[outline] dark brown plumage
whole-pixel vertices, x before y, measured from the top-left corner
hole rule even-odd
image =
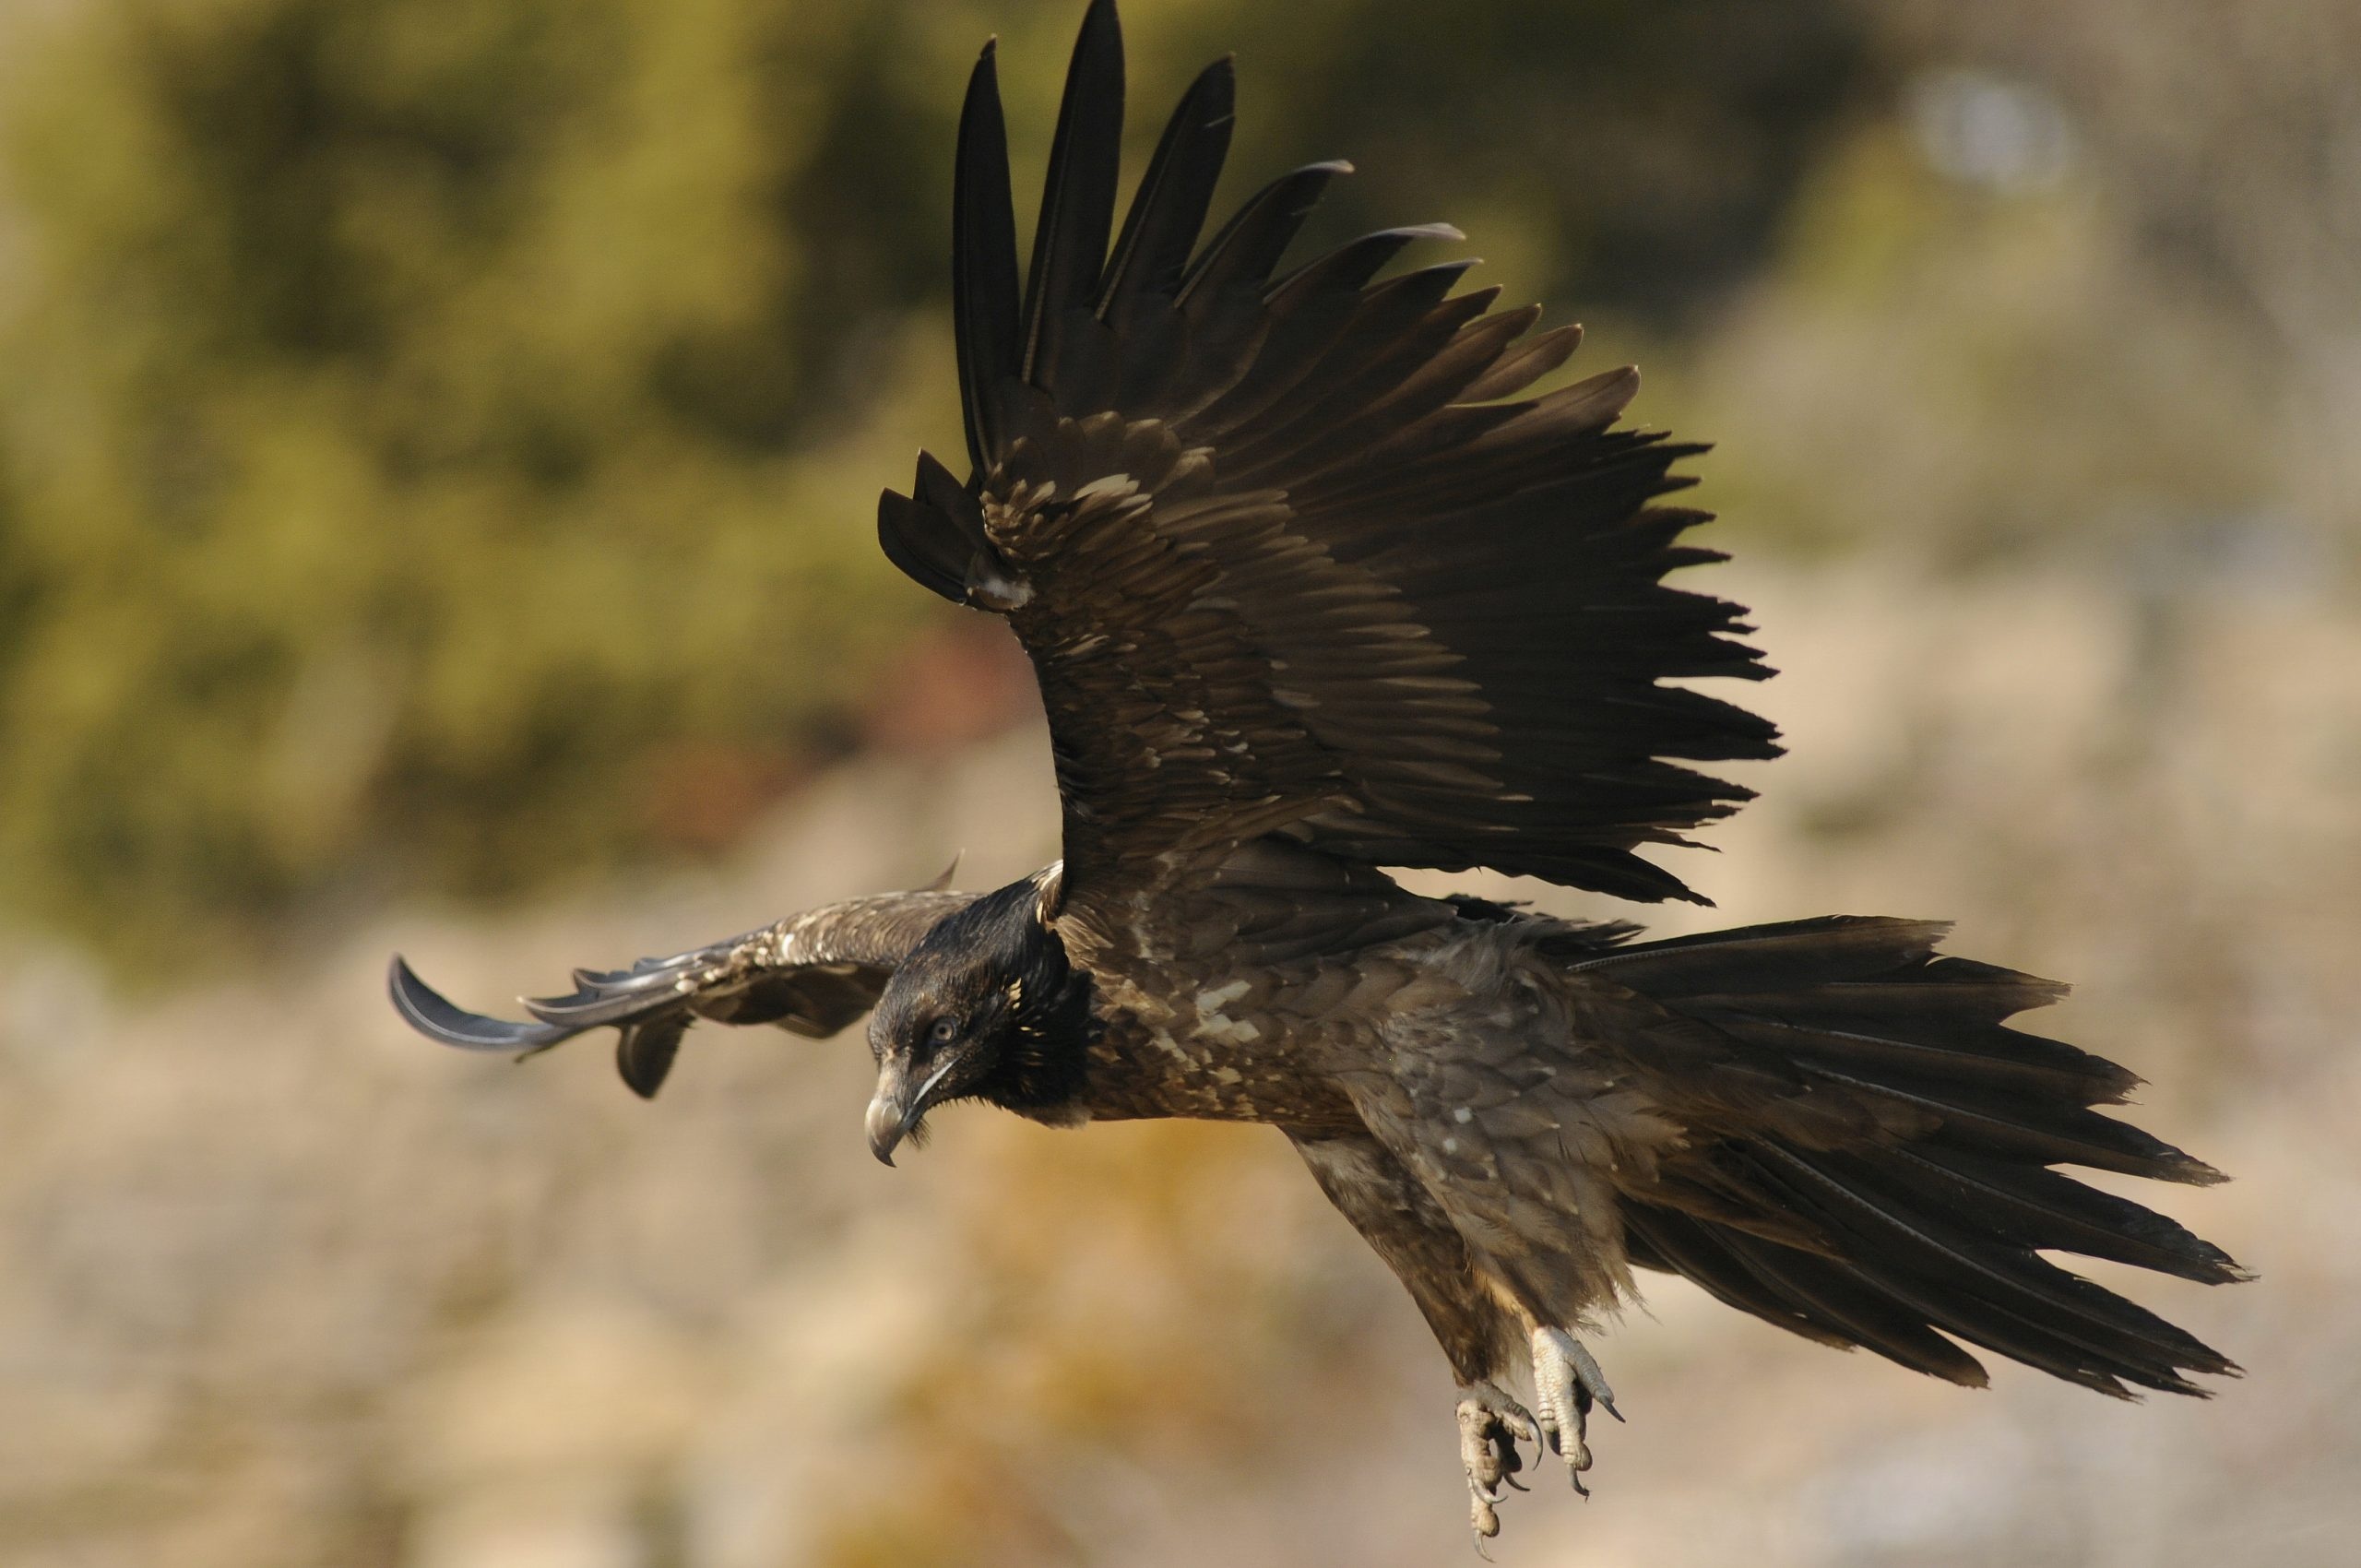
[[[469,1048],[535,1051],[592,1027],[618,1027],[625,1080],[652,1095],[692,1018],[831,1033],[866,1011],[881,1075],[867,1134],[883,1159],[940,1103],[977,1098],[1051,1124],[1161,1115],[1267,1122],[1284,1129],[1325,1192],[1404,1280],[1453,1363],[1475,1526],[1487,1536],[1520,1439],[1586,1469],[1585,1417],[1612,1395],[1580,1337],[1645,1268],[1673,1272],[1782,1328],[1964,1384],[1984,1381],[1975,1345],[2104,1392],[2199,1392],[2189,1375],[2236,1370],[2187,1333],[2042,1256],[2070,1252],[2214,1283],[2240,1277],[2228,1257],[2162,1217],[2056,1171],[2062,1165],[2200,1183],[2217,1173],[2104,1111],[2134,1085],[2114,1063],[2006,1026],[2063,988],[1936,952],[1940,924],[1837,917],[1655,943],[1471,899],[1414,897],[1380,868],[1491,868],[1636,900],[1696,897],[1639,853],[1732,812],[1748,792],[1686,766],[1777,754],[1770,725],[1669,679],[1765,676],[1733,605],[1664,586],[1669,570],[1718,558],[1681,540],[1704,514],[1662,505],[1691,447],[1615,427],[1638,382],[1627,368],[1527,397],[1577,339],[1455,287],[1463,263],[1378,276],[1439,226],[1371,234],[1284,274],[1280,258],[1337,164],[1314,164],[1276,179],[1198,244],[1228,139],[1233,75],[1222,61],[1190,87],[1116,230],[1122,50],[1113,4],[1097,0],[1076,47],[1022,292],[992,49],[976,65],[960,126],[954,211],[956,334],[970,478],[921,455],[912,494],[882,497],[881,543],[923,586],[1008,619],[1039,673],[1064,809],[1064,861],[995,894],[914,893],[842,903],[716,946],[597,975],[513,1025],[453,1008],[395,960],[395,1002],[427,1034]],[[1501,1385],[1521,1365],[1536,1379],[1529,1408]]]

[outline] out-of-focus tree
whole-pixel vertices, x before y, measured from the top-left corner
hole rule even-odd
[[[2213,330],[2232,341],[2216,351],[2227,379],[2193,375],[2182,390],[2188,404],[2232,428],[2250,417],[2260,459],[2272,471],[2267,498],[2351,544],[2361,541],[2361,445],[2350,438],[2361,420],[2361,9],[2339,0],[2206,0],[2176,8],[2167,24],[2126,0],[2088,0],[2063,9],[2011,1],[1985,8],[1912,4],[1887,18],[1901,46],[1923,53],[1943,49],[2020,74],[2047,90],[2072,113],[2132,256],[2128,266],[2164,308],[2140,326],[2142,335],[2183,338]],[[2250,409],[2225,406],[2251,392]]]
[[[481,892],[658,841],[696,841],[827,736],[873,649],[909,607],[873,563],[866,511],[879,476],[900,469],[933,385],[905,314],[925,287],[944,111],[923,101],[872,113],[891,41],[856,6],[556,0],[221,0],[87,8],[37,34],[41,69],[16,74],[9,156],[20,252],[0,394],[7,613],[0,831],[11,901],[150,952],[167,932],[203,938],[374,873],[384,849],[448,887]]]
[[[2142,574],[2165,594],[2327,587],[2350,569],[2361,540],[2361,460],[2348,434],[2361,417],[2361,98],[2353,88],[2361,12],[2333,0],[2190,5],[2167,17],[2113,0],[1963,6],[1909,1],[1860,6],[1891,101],[1812,170],[1774,263],[1721,323],[1680,347],[1674,408],[1682,424],[1719,439],[1715,499],[1753,526],[1824,541],[1889,543],[1952,564],[2027,552],[2076,552],[2102,570]]]
[[[1038,166],[1077,6],[866,0],[131,0],[57,8],[10,23],[0,222],[0,903],[125,954],[195,956],[393,884],[493,895],[637,853],[721,843],[813,754],[840,745],[878,658],[927,607],[894,582],[871,543],[871,505],[921,439],[955,448],[942,306],[948,148],[962,73],[981,37],[1002,30],[1019,169]],[[1362,165],[1326,229],[1449,216],[1475,231],[1505,282],[1677,326],[1749,271],[1863,73],[1859,30],[1833,0],[1771,20],[1735,0],[1582,5],[1133,0],[1134,133],[1144,146],[1186,74],[1226,47],[1248,62],[1234,191],[1302,159],[1349,151]]]

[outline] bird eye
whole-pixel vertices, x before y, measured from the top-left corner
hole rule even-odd
[[[935,1019],[930,1028],[928,1037],[931,1044],[941,1046],[950,1044],[958,1035],[958,1026],[955,1020],[948,1016]]]

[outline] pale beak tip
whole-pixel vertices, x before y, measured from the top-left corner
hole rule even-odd
[[[865,1121],[865,1129],[870,1147],[879,1162],[890,1168],[894,1166],[893,1152],[902,1140],[906,1131],[899,1110],[882,1095],[871,1102]]]

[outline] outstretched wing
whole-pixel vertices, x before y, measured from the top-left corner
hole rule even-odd
[[[1076,45],[1022,303],[991,50],[977,65],[961,125],[954,234],[960,374],[973,475],[966,484],[922,455],[914,496],[884,495],[880,538],[896,564],[938,593],[1006,614],[1035,661],[1048,710],[1065,812],[1066,897],[1106,905],[1205,874],[1237,843],[1279,832],[1341,859],[1382,866],[1491,867],[1632,898],[1695,897],[1678,878],[1631,853],[1729,813],[1750,792],[1681,765],[1777,754],[1771,725],[1669,680],[1763,674],[1732,605],[1664,587],[1667,570],[1719,557],[1679,541],[1705,514],[1654,504],[1683,484],[1670,465],[1697,448],[1612,427],[1637,386],[1629,369],[1516,400],[1574,350],[1573,327],[1528,336],[1538,308],[1492,313],[1495,291],[1453,295],[1465,263],[1374,279],[1408,244],[1455,231],[1406,228],[1362,237],[1281,278],[1280,256],[1339,163],[1312,164],[1274,181],[1200,249],[1196,242],[1228,140],[1232,92],[1227,60],[1200,76],[1167,128],[1110,252],[1123,74],[1114,6],[1097,0]]]
[[[688,1026],[697,1018],[735,1025],[771,1024],[814,1039],[835,1034],[868,1013],[903,957],[937,921],[970,902],[974,895],[929,890],[883,895],[828,905],[737,937],[668,957],[644,958],[624,970],[575,970],[575,990],[566,995],[525,1000],[533,1022],[505,1020],[462,1010],[424,984],[397,954],[391,962],[388,986],[395,1007],[414,1028],[441,1043],[470,1050],[533,1054],[596,1028],[619,1030],[616,1062],[624,1082],[642,1098],[652,1098],[665,1080]]]

